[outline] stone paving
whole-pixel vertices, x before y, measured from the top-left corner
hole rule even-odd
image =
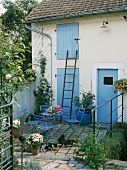
[[[50,151],[52,150],[45,152],[39,152],[39,154],[38,155],[34,155],[31,153],[24,152],[23,155],[23,162],[31,160],[29,159],[34,159],[40,162],[41,166],[42,166],[42,170],[76,170],[90,170],[89,166],[82,162],[78,160],[74,159],[73,154],[74,148],[73,146],[68,154],[66,154],[67,146],[65,149],[63,146],[57,154],[56,151]],[[115,168],[109,169],[107,170],[127,170],[127,161],[113,160],[111,161],[109,161],[108,164],[113,165],[114,165]],[[15,156],[17,157],[19,162],[21,161],[21,153],[19,152],[15,152]],[[98,170],[102,170],[101,168]]]
[[[42,170],[64,170],[62,169],[71,170],[81,169],[85,168],[85,164],[81,163],[80,162],[75,160],[73,157],[73,152],[75,148],[73,148],[70,150],[72,151],[67,154],[65,154],[67,148],[63,148],[56,154],[55,155],[56,151],[47,151],[46,153],[44,152],[40,152],[39,155],[34,156],[32,153],[28,153],[24,152],[23,155],[23,159],[24,163],[27,159],[28,162],[30,159],[34,159],[40,162],[41,166],[42,166]],[[16,152],[15,155],[18,159],[19,163],[21,160],[21,154],[20,152]]]
[[[86,164],[78,160],[74,159],[74,155],[73,154],[75,147],[71,147],[71,148],[68,146],[61,148],[57,154],[56,151],[50,150],[45,153],[44,151],[38,153],[40,154],[35,156],[31,153],[24,152],[23,154],[24,162],[27,160],[34,159],[40,162],[41,166],[42,166],[42,170],[77,170],[90,170],[89,166],[85,165]],[[113,160],[108,163],[114,165],[115,165],[117,170],[127,170],[127,161],[126,161]],[[19,152],[20,148],[18,150],[18,152],[15,151],[14,155],[17,157],[19,162],[21,162],[21,152]],[[100,137],[102,137],[105,132],[105,129],[102,129],[100,132]],[[83,136],[91,129],[87,128],[85,132],[84,131]],[[18,146],[16,147],[19,147],[19,142],[17,140]],[[67,153],[68,149],[70,151]],[[100,170],[102,170],[101,168]],[[62,132],[61,133],[62,135]]]

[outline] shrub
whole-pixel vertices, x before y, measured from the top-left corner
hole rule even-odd
[[[126,158],[127,144],[126,138],[127,132],[123,129],[117,128],[116,130],[115,128],[113,129],[112,138],[109,137],[109,134],[107,134],[108,140],[109,150],[107,154],[107,158],[112,159],[124,160],[126,159],[125,156]],[[103,140],[105,140],[104,138]]]
[[[91,168],[97,169],[100,167],[104,168],[106,167],[106,163],[108,159],[126,160],[127,159],[126,155],[127,149],[127,130],[118,128],[119,129],[113,129],[112,138],[108,135],[110,134],[108,132],[107,135],[99,141],[97,139],[93,133],[88,134],[88,135],[84,140],[80,140],[80,138],[77,138],[78,144],[77,148],[74,153],[85,161],[90,167]]]
[[[26,161],[25,164],[25,168],[26,166],[25,170],[42,170],[42,168],[40,164],[37,160],[29,160],[31,161]]]
[[[90,167],[91,168],[99,169],[97,168],[102,167],[104,168],[107,165],[105,164],[107,160],[106,156],[109,149],[108,146],[109,148],[109,146],[102,142],[98,141],[97,140],[94,134],[92,133],[90,133],[84,140],[80,140],[80,138],[78,141],[79,145],[76,150],[75,152],[76,156],[80,156],[81,158],[85,160],[85,161]]]

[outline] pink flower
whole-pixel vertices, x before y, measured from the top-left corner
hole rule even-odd
[[[60,106],[56,106],[52,109],[52,113],[56,114],[60,114],[58,113],[62,112],[62,107]]]
[[[10,74],[6,74],[5,76],[7,80],[11,79],[12,77],[12,75]]]
[[[61,112],[62,112],[62,107],[60,106],[56,106],[55,109]]]

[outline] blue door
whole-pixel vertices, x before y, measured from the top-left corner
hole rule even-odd
[[[61,106],[62,102],[62,94],[63,90],[64,76],[64,70],[66,70],[62,68],[58,68],[57,71],[57,104]],[[76,69],[75,83],[74,88],[74,96],[79,96],[79,69]],[[76,109],[73,103],[72,116],[73,119],[76,115]],[[64,108],[63,112],[67,114],[68,114],[67,119],[70,115],[70,111],[69,113],[68,108]],[[72,94],[68,92],[65,94],[65,98],[70,98]],[[68,99],[65,104],[66,106],[70,106],[70,100]],[[69,72],[67,73],[72,73],[74,72],[73,69],[69,68],[67,71]],[[67,87],[68,85],[67,89],[70,89],[68,88],[72,89],[71,85],[68,84]],[[71,79],[71,76],[69,76],[69,79]],[[73,76],[72,77],[73,79]]]
[[[62,24],[58,24],[56,28],[57,44],[57,59],[60,60],[65,60],[66,58],[66,53],[68,49],[69,52],[69,58],[74,58],[76,53],[76,50],[78,50],[78,42],[79,32],[78,25],[80,25],[76,22],[77,23]]]
[[[117,95],[117,92],[114,92],[114,88],[113,83],[114,81],[118,80],[118,70],[116,69],[98,69],[98,91],[97,104],[98,106],[106,102]],[[111,103],[107,103],[107,104],[100,108],[99,109],[97,112],[97,122],[111,123],[110,122],[110,115],[111,109],[110,111],[111,107],[110,108],[111,104]],[[112,119],[113,117],[113,122],[116,122],[118,117],[118,114],[116,109],[118,105],[118,102],[116,98],[114,101],[113,99],[112,105],[113,115]]]

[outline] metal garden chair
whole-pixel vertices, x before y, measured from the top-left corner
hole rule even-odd
[[[79,128],[81,124],[84,114],[85,109],[84,108],[80,108],[77,110],[76,117],[75,118],[69,119],[65,119],[65,122],[69,124],[69,128],[66,130],[68,131],[68,129],[73,129],[72,130],[72,135],[73,133],[76,134],[80,135],[82,133],[78,131]],[[80,114],[81,112],[82,114],[83,115]],[[80,115],[82,116],[79,116]]]

